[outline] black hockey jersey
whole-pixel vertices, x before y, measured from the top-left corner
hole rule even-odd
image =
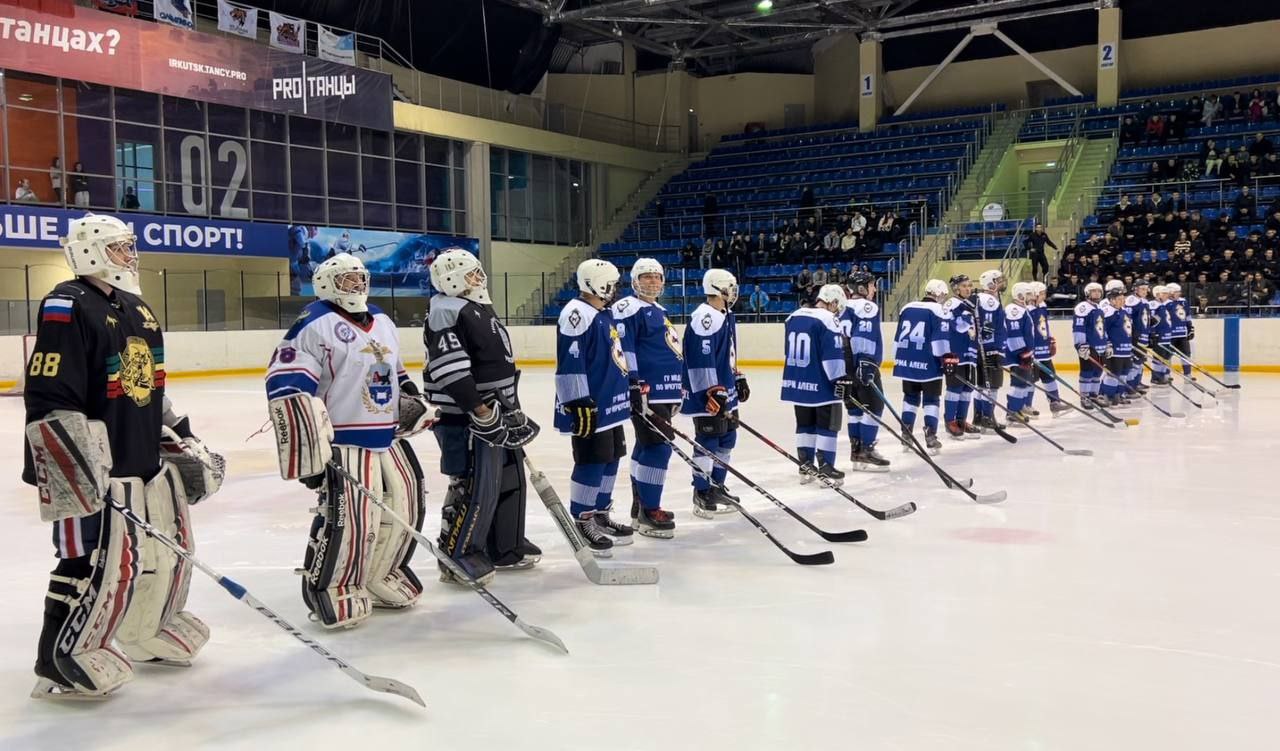
[[[105,423],[113,457],[112,476],[150,479],[160,467],[159,451],[165,383],[163,338],[158,321],[141,297],[116,289],[108,295],[88,281],[77,279],[60,284],[40,303],[36,342],[26,368],[24,394],[27,423],[60,409],[74,411]],[[23,482],[36,484],[29,446],[24,445]]]
[[[467,420],[467,414],[492,395],[513,406],[520,406],[516,389],[516,367],[509,334],[490,306],[461,298],[438,294],[431,298],[424,334],[426,353],[424,384],[427,397],[442,412],[441,423],[458,424]]]

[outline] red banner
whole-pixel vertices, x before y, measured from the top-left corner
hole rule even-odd
[[[393,127],[390,77],[380,73],[278,51],[250,42],[183,30],[176,27],[101,13],[93,9],[73,6],[70,15],[50,15],[10,4],[0,5],[0,67],[249,108],[297,114],[388,130]]]

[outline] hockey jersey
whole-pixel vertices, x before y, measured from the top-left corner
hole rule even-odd
[[[620,335],[625,358],[632,378],[638,378],[649,386],[648,401],[652,403],[679,403],[682,397],[682,374],[683,370],[680,338],[674,326],[667,317],[665,309],[657,303],[650,303],[632,295],[613,303],[611,307],[615,327]]]
[[[494,313],[493,307],[463,298],[437,294],[430,299],[427,321],[423,329],[426,362],[423,374],[425,392],[430,402],[440,408],[442,424],[464,424],[469,421],[468,414],[483,402],[496,399],[510,406],[520,407],[516,387],[516,370],[514,354],[507,329]]]
[[[1097,305],[1087,300],[1078,303],[1074,310],[1073,325],[1073,344],[1078,348],[1084,344],[1095,351],[1104,351],[1107,341],[1102,309]]]
[[[951,317],[951,351],[959,357],[961,365],[976,364],[978,355],[977,343],[978,331],[976,325],[973,302],[962,298],[952,297],[943,303],[943,309]]]
[[[1038,361],[1050,361],[1052,357],[1051,335],[1049,325],[1049,311],[1047,305],[1043,303],[1039,303],[1028,309],[1032,320],[1033,342],[1032,346],[1034,358]]]
[[[374,305],[368,305],[368,321],[361,325],[345,311],[328,301],[316,300],[304,308],[272,355],[266,377],[267,398],[272,399],[295,393],[309,393],[324,401],[333,425],[336,444],[360,447],[375,451],[385,451],[392,444],[399,417],[399,396],[401,383],[409,379],[401,360],[396,325]]]
[[[881,327],[878,304],[868,299],[859,298],[848,300],[839,320],[845,336],[850,337],[850,346],[854,368],[862,360],[870,361],[878,367],[883,363],[883,346],[881,334]]]
[[[1146,346],[1149,342],[1149,336],[1151,325],[1151,311],[1148,301],[1135,295],[1128,295],[1125,302],[1125,309],[1131,319],[1134,341],[1141,346]]]
[[[1116,308],[1108,304],[1103,310],[1103,320],[1108,342],[1112,345],[1113,357],[1130,357],[1132,353],[1133,333],[1132,320],[1124,308]]]
[[[834,381],[845,375],[843,332],[834,314],[822,308],[799,308],[787,318],[784,328],[786,356],[782,378],[781,401],[804,406],[820,406],[839,403],[834,391]]]
[[[680,410],[683,415],[706,416],[707,390],[714,386],[723,386],[727,391],[728,400],[726,408],[731,411],[738,407],[736,383],[737,362],[736,353],[736,322],[732,311],[720,312],[708,303],[702,303],[692,314],[684,333],[682,347],[685,367],[683,377],[684,398]]]
[[[598,310],[583,300],[575,298],[567,304],[559,316],[557,338],[556,392],[554,426],[561,433],[572,433],[572,418],[561,408],[566,404],[584,398],[592,399],[598,411],[596,432],[606,431],[630,418],[629,383],[628,370],[619,335],[613,324],[612,315],[608,308]]]
[[[1152,343],[1166,344],[1171,340],[1173,329],[1168,305],[1157,300],[1153,299],[1147,302],[1151,315],[1151,325],[1149,337]]]
[[[905,381],[922,382],[940,379],[943,375],[940,358],[951,351],[950,326],[949,317],[939,303],[929,301],[909,302],[903,308],[899,317],[899,328],[896,340],[894,376]]]
[[[983,292],[978,294],[975,318],[979,331],[980,351],[988,357],[999,356],[1003,353],[1005,346],[1006,327],[1004,311],[997,296]]]
[[[1171,335],[1174,339],[1188,336],[1190,326],[1190,308],[1185,298],[1177,298],[1167,302],[1166,307],[1168,308],[1171,328]]]
[[[1033,349],[1035,336],[1033,319],[1029,309],[1017,303],[1010,303],[1004,310],[1006,326],[1006,333],[1004,355],[1005,364],[1010,366],[1018,364],[1023,353]]]

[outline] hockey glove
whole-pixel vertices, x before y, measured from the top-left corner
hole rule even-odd
[[[1051,357],[1056,356],[1057,350],[1056,339],[1050,336],[1049,341],[1049,353]]]
[[[988,319],[984,319],[981,324],[980,328],[981,338],[983,342],[994,340],[995,332],[994,323]]]
[[[1091,359],[1092,351],[1090,347],[1086,344],[1077,345],[1077,353],[1080,359],[1084,361],[1088,361]]]
[[[540,431],[540,427],[526,416],[521,410],[502,407],[498,402],[489,403],[490,411],[488,418],[481,418],[472,412],[470,430],[475,437],[493,446],[511,449],[522,447],[534,439]]]
[[[750,390],[748,381],[743,373],[736,374],[735,384],[739,401],[743,403],[747,402],[750,397]]]
[[[1136,367],[1140,368],[1147,362],[1147,356],[1135,347],[1132,353],[1133,362]]]
[[[862,385],[870,385],[874,383],[879,367],[875,363],[868,359],[862,359],[858,362],[856,378]]]
[[[633,415],[647,415],[649,411],[648,406],[648,396],[650,389],[649,385],[643,381],[631,381],[629,385],[629,394],[631,409]]]
[[[707,401],[706,408],[708,413],[713,416],[718,415],[727,407],[728,401],[728,393],[724,386],[714,386],[707,390]]]
[[[1019,367],[1028,370],[1033,368],[1034,354],[1032,350],[1028,348],[1021,351],[1019,355]]]
[[[847,395],[852,395],[855,390],[855,383],[853,379],[847,376],[842,376],[833,381],[833,394],[838,400],[845,401]]]
[[[1114,356],[1114,348],[1109,342],[1104,348],[1102,356],[1104,360],[1111,360]]]
[[[407,438],[432,428],[440,413],[439,409],[430,404],[425,397],[420,394],[410,394],[405,391],[401,391],[399,402],[399,422],[394,434],[398,438]]]
[[[1186,338],[1188,342],[1194,340],[1195,336],[1195,330],[1193,325],[1188,321],[1188,332]]]
[[[584,397],[565,404],[561,407],[570,418],[572,423],[571,432],[573,436],[581,438],[589,437],[595,433],[598,420],[598,410],[594,401],[588,397]]]
[[[959,357],[953,353],[947,353],[941,359],[943,372],[947,375],[953,375],[959,363]]]

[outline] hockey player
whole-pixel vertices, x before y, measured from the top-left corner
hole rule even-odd
[[[614,523],[609,514],[613,501],[613,491],[620,460],[627,454],[623,424],[630,417],[629,374],[621,342],[608,306],[617,293],[620,274],[614,264],[595,258],[580,263],[576,273],[580,296],[568,303],[559,315],[557,345],[555,427],[562,433],[571,435],[573,463],[570,492],[571,512],[582,535],[596,556],[609,557],[614,546],[631,544],[633,531],[629,525]]]
[[[1148,304],[1151,314],[1150,342],[1153,349],[1164,358],[1172,363],[1173,354],[1171,344],[1173,328],[1169,303],[1169,295],[1167,286],[1159,285],[1153,288],[1153,298]],[[1158,361],[1151,362],[1153,370],[1152,385],[1170,385],[1172,372],[1168,366]]]
[[[1146,279],[1138,278],[1134,283],[1134,290],[1125,300],[1124,307],[1131,320],[1134,343],[1144,350],[1150,343],[1151,315],[1148,297],[1150,286]],[[1133,361],[1127,381],[1130,387],[1142,394],[1149,390],[1143,382],[1143,365],[1147,358],[1135,347]]]
[[[40,303],[35,344],[27,365],[24,395],[26,418],[23,481],[38,488],[41,520],[51,523],[58,562],[50,577],[35,665],[35,698],[105,697],[133,677],[132,661],[187,665],[209,639],[209,628],[185,608],[192,566],[107,507],[107,499],[126,507],[190,550],[194,547],[187,507],[218,491],[225,463],[192,435],[188,418],[175,416],[166,392],[163,336],[154,314],[140,296],[135,236],[128,226],[113,216],[88,214],[72,220],[61,244],[75,278],[57,285]]]
[[[725,491],[726,469],[706,455],[711,453],[727,463],[737,442],[738,404],[749,400],[750,392],[746,377],[737,370],[736,322],[732,309],[738,298],[738,286],[734,275],[723,269],[709,269],[702,278],[706,300],[695,309],[685,330],[682,347],[685,367],[682,384],[684,395],[680,412],[693,418],[697,443],[704,450],[695,457],[701,471],[693,473],[694,514],[705,519],[720,513],[733,513],[733,507],[722,503],[725,499],[736,503],[739,499]]]
[[[523,467],[523,446],[535,438],[540,428],[522,412],[518,391],[518,373],[508,331],[495,314],[487,287],[487,277],[475,255],[459,247],[441,250],[430,266],[431,285],[437,292],[431,299],[423,336],[427,358],[423,376],[425,392],[430,402],[439,406],[440,418],[432,431],[440,448],[440,469],[450,482],[442,508],[440,548],[474,578],[487,580],[489,572],[526,569],[539,562],[541,550],[524,537],[527,485]],[[456,583],[448,568],[438,563],[442,581]]]
[[[1009,367],[1014,375],[1010,387],[1007,406],[1009,411],[1011,424],[1015,426],[1026,423],[1031,418],[1039,414],[1030,408],[1033,389],[1030,384],[1034,367],[1034,323],[1029,309],[1034,296],[1028,283],[1018,282],[1012,286],[1012,300],[1004,309],[1006,325],[1004,364]]]
[[[1111,406],[1119,406],[1130,401],[1127,396],[1128,391],[1118,379],[1128,375],[1131,367],[1133,334],[1132,321],[1124,308],[1126,292],[1122,282],[1117,286],[1112,286],[1105,292],[1108,304],[1104,310],[1104,326],[1107,335],[1109,356],[1106,362],[1108,372],[1104,376],[1104,390],[1110,385],[1109,392],[1103,392]]]
[[[982,273],[979,278],[980,289],[975,310],[975,317],[979,332],[979,381],[975,384],[981,387],[976,393],[975,408],[975,425],[981,429],[1004,428],[996,416],[992,399],[997,399],[1004,380],[1001,366],[1004,356],[1006,327],[1003,308],[1000,301],[1007,282],[1001,271],[993,269]]]
[[[879,307],[875,300],[877,289],[874,277],[866,271],[856,271],[846,279],[849,297],[844,310],[840,315],[840,325],[849,342],[850,357],[846,364],[848,377],[853,381],[845,398],[849,412],[848,431],[851,447],[851,467],[854,471],[873,472],[887,472],[891,463],[875,450],[879,427],[876,418],[883,414],[884,406],[882,396],[881,368],[883,353]],[[864,414],[863,406],[872,413]]]
[[[901,310],[896,340],[894,376],[902,380],[904,397],[902,413],[904,436],[904,450],[911,450],[910,435],[913,430],[917,413],[923,406],[925,445],[929,453],[936,453],[942,448],[937,433],[944,372],[954,372],[960,359],[951,351],[950,322],[941,304],[948,294],[948,285],[941,280],[933,279],[926,284],[922,301],[907,303]]]
[[[421,466],[404,437],[426,428],[434,414],[402,367],[397,328],[389,317],[367,302],[369,275],[361,261],[343,252],[319,264],[312,278],[317,299],[305,307],[270,358],[266,379],[268,409],[277,444],[280,474],[284,480],[297,480],[320,494],[304,557],[300,590],[313,619],[326,628],[354,628],[370,615],[372,607],[407,608],[416,602],[423,588],[409,564],[416,541],[329,464],[339,465],[418,530],[422,525],[425,491]]]
[[[847,297],[840,285],[828,284],[819,289],[814,307],[800,307],[787,318],[784,326],[785,362],[782,378],[781,401],[793,404],[796,422],[797,454],[804,464],[799,468],[801,484],[811,483],[815,475],[825,477],[837,486],[843,483],[844,473],[834,467],[841,414],[840,404],[846,389],[852,386],[845,372],[844,336],[837,318],[846,308]]]
[[[978,382],[976,373],[978,356],[977,341],[978,332],[975,321],[972,280],[966,275],[958,273],[949,280],[951,295],[943,305],[944,311],[950,316],[951,351],[957,354],[958,360],[954,371],[945,375],[946,388],[944,420],[948,435],[954,439],[977,438],[981,432],[978,428],[968,423],[968,409],[973,396],[972,388],[959,380],[962,379],[970,384]]]
[[[1084,288],[1085,299],[1078,303],[1074,310],[1073,325],[1073,339],[1080,361],[1080,391],[1083,397],[1081,406],[1085,409],[1092,409],[1099,404],[1106,406],[1101,393],[1102,372],[1099,363],[1105,362],[1112,354],[1106,351],[1108,344],[1101,306],[1104,292],[1102,285],[1090,282]]]
[[[679,335],[658,301],[664,291],[664,270],[659,262],[651,258],[640,258],[629,270],[633,294],[617,301],[611,307],[615,326],[620,336],[630,375],[629,389],[636,444],[631,454],[632,526],[641,535],[658,538],[671,538],[674,533],[674,514],[660,507],[671,451],[670,441],[674,438],[669,426],[681,398],[682,359]]]
[[[1176,365],[1181,360],[1181,368],[1184,376],[1192,379],[1192,369],[1190,364],[1191,350],[1191,343],[1195,335],[1190,306],[1182,294],[1181,286],[1175,282],[1165,286],[1168,299],[1166,304],[1169,308],[1171,329],[1170,336],[1170,345],[1173,351],[1182,355],[1180,359],[1176,354],[1168,359]]]
[[[1046,303],[1047,287],[1043,282],[1034,281],[1029,283],[1032,289],[1033,299],[1029,307],[1032,320],[1034,358],[1040,367],[1033,367],[1032,377],[1039,380],[1049,399],[1049,409],[1055,414],[1071,409],[1059,396],[1058,382],[1054,377],[1056,370],[1052,358],[1057,355],[1056,339],[1050,334],[1048,308]],[[1034,387],[1029,399],[1034,400]]]

